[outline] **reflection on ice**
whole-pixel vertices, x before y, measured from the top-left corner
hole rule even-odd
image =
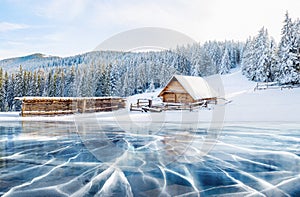
[[[18,123],[8,126],[0,125],[0,195],[7,196],[201,196],[217,195],[226,196],[295,196],[300,195],[300,144],[299,124],[252,124],[251,123],[226,125],[216,144],[204,123],[196,129],[193,125],[177,125],[173,123],[166,124],[158,131],[154,125],[146,131],[139,132],[135,130],[131,132],[125,131],[110,123],[101,123],[101,127],[93,122],[83,121],[77,124],[64,122],[28,122]],[[213,149],[206,154],[205,145],[210,144]]]

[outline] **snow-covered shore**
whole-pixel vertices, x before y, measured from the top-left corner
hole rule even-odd
[[[259,90],[253,91],[257,83],[249,81],[243,76],[239,70],[234,73],[222,76],[226,97],[228,99],[233,101],[227,105],[225,109],[225,121],[266,121],[279,122],[291,121],[295,122],[300,121],[300,88],[288,89],[275,89]]]
[[[246,121],[253,122],[284,122],[288,121],[295,122],[300,122],[300,88],[288,89],[282,89],[253,90],[257,83],[249,81],[242,75],[240,70],[236,69],[231,74],[223,75],[221,76],[225,92],[225,98],[232,101],[224,106],[225,114],[223,118],[225,122],[242,122]],[[154,113],[150,115],[150,113],[132,112],[126,111],[122,113],[110,112],[103,112],[99,113],[95,116],[98,120],[109,121],[121,120],[129,118],[133,121],[140,122],[151,122],[154,118],[157,120],[172,122],[183,121],[195,120],[195,116],[197,116],[199,121],[211,121],[213,110],[201,110],[197,112],[182,112],[178,111],[174,112]],[[41,121],[50,119],[54,121],[73,121],[77,119],[73,116],[43,117],[20,117],[18,112],[11,112],[7,113],[3,112],[0,115],[0,121],[17,121],[24,120]],[[128,104],[133,103],[139,98],[149,98],[156,99],[160,89],[155,92],[149,93],[145,93],[128,97]],[[154,117],[157,116],[158,120]]]

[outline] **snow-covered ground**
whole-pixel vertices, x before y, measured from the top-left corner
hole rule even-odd
[[[275,89],[259,90],[253,91],[257,83],[249,81],[242,75],[240,69],[230,74],[222,76],[226,97],[228,99],[232,100],[232,102],[226,105],[225,112],[225,121],[277,121],[296,121],[294,122],[300,121],[300,88],[288,89]]]
[[[224,106],[225,114],[223,118],[218,117],[219,122],[222,118],[225,122],[256,121],[283,121],[300,121],[300,88],[288,89],[280,89],[254,90],[256,83],[247,80],[241,73],[240,69],[235,69],[229,74],[221,76],[225,92],[225,99],[232,101]],[[152,121],[155,116],[161,121],[182,121],[184,116],[185,121],[194,120],[196,115],[199,121],[211,121],[213,112],[215,110],[200,110],[196,112],[189,112],[171,111],[160,113],[151,113],[131,112],[127,111],[119,113],[111,112],[107,112],[97,113],[97,118],[106,121],[123,120],[130,119],[137,122]],[[14,112],[12,113],[0,113],[0,121],[34,120],[45,120],[50,118],[48,117],[29,117],[23,118],[19,116],[19,113]],[[127,98],[128,108],[131,103],[135,103],[138,98],[150,98],[154,100],[154,103],[160,100],[156,97],[162,89],[158,89],[154,92],[134,95]],[[59,117],[51,117],[50,120],[69,121],[73,121],[75,117],[71,116]]]

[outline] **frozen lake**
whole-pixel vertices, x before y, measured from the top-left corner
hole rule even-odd
[[[140,130],[131,125],[127,125],[129,130],[124,131],[117,125],[111,123],[86,121],[79,122],[39,121],[20,121],[0,122],[0,195],[7,196],[140,196],[257,196],[300,196],[300,124],[295,122],[265,122],[251,122],[225,123],[222,133],[215,133],[207,130],[208,124],[204,123],[198,125],[169,123],[153,123],[146,129]]]

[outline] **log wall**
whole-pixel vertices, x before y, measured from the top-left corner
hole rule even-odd
[[[21,114],[23,117],[30,116],[47,116],[62,115],[78,113],[88,113],[106,111],[113,111],[118,109],[125,108],[126,100],[122,98],[118,97],[81,97],[83,98],[63,97],[60,98],[56,97],[23,97],[19,98],[14,98],[18,100],[22,100],[22,109]]]

